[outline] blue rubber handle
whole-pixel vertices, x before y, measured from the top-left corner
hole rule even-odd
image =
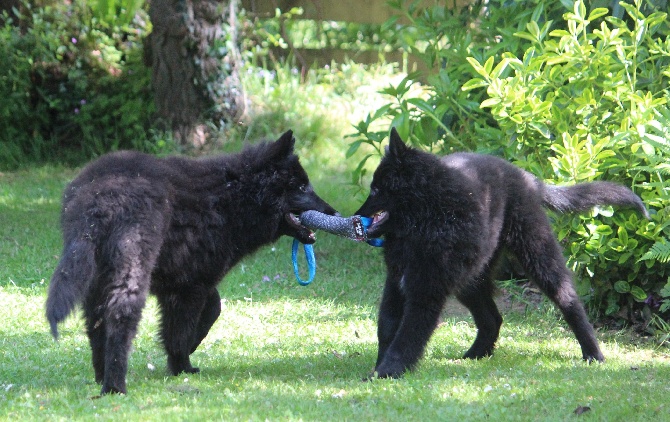
[[[300,285],[305,286],[310,284],[314,279],[316,271],[316,262],[313,247],[313,245],[309,244],[304,244],[303,248],[305,252],[306,259],[308,266],[308,279],[306,280],[301,279],[299,272],[297,256],[298,254],[298,249],[300,242],[296,239],[294,239],[292,249],[292,259],[294,271],[297,281]]]
[[[370,238],[365,241],[370,245],[376,247],[383,247],[384,243],[384,240],[380,238]],[[373,218],[366,217],[360,216],[361,223],[362,223],[367,235],[367,230],[372,223],[373,222]]]

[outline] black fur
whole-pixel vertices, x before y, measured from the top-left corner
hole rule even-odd
[[[199,345],[220,313],[220,299],[216,286],[223,276],[242,258],[283,235],[293,236],[305,243],[314,243],[313,232],[297,223],[293,215],[312,209],[334,215],[335,210],[313,192],[307,176],[293,150],[295,140],[289,130],[278,141],[249,147],[238,154],[196,160],[178,157],[160,158],[135,152],[122,152],[106,155],[88,165],[66,189],[63,196],[62,225],[64,241],[63,254],[51,280],[46,306],[46,314],[54,337],[58,337],[57,324],[67,316],[79,301],[83,304],[96,381],[102,384],[102,393],[125,393],[128,355],[148,292],[157,296],[161,315],[161,338],[168,357],[168,366],[171,374],[199,372],[191,364],[189,356]]]
[[[472,313],[478,331],[475,341],[464,358],[481,358],[492,354],[502,320],[493,298],[495,265],[505,251],[513,254],[525,271],[561,311],[580,344],[584,360],[604,361],[593,329],[572,284],[572,277],[542,206],[561,211],[582,211],[602,203],[633,207],[646,216],[647,212],[641,200],[628,188],[609,182],[584,183],[569,187],[547,186],[530,174],[497,157],[465,153],[452,154],[441,158],[406,146],[392,128],[389,149],[374,174],[370,194],[356,214],[375,217],[367,235],[372,237],[385,235],[384,255],[387,268],[387,277],[379,311],[378,332],[379,348],[375,371],[379,377],[396,377],[413,368],[420,358],[435,327],[448,295],[454,294]]]

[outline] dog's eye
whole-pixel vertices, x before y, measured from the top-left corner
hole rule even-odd
[[[307,185],[301,185],[299,188],[299,190],[303,193],[307,193],[309,190],[309,186]]]
[[[372,186],[369,194],[369,196],[374,196],[378,194],[378,189],[373,187]]]

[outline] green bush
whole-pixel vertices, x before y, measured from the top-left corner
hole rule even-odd
[[[527,9],[509,17],[506,28],[516,28],[513,34],[508,31],[495,38],[488,32],[492,22],[498,22],[508,11],[488,9],[483,15],[481,27],[470,30],[474,35],[443,31],[434,22],[435,9],[416,13],[423,39],[439,40],[432,48],[436,57],[449,57],[438,77],[429,78],[428,97],[408,97],[409,87],[416,78],[412,75],[398,87],[386,91],[397,99],[359,124],[350,152],[367,143],[377,148],[389,129],[387,124],[375,132],[369,128],[380,122],[384,114],[391,114],[391,123],[413,142],[441,152],[463,149],[497,153],[551,183],[568,184],[596,179],[617,181],[632,187],[645,201],[652,213],[648,222],[631,212],[606,208],[581,216],[552,215],[555,228],[568,256],[569,264],[576,273],[578,288],[593,313],[631,321],[643,315],[648,322],[653,311],[667,311],[670,306],[670,273],[666,264],[670,251],[667,240],[670,234],[670,186],[666,181],[668,173],[670,118],[667,108],[670,56],[670,40],[664,35],[668,30],[665,13],[642,14],[639,1],[634,5],[620,3],[625,12],[623,19],[610,16],[606,8],[594,8],[589,14],[580,0],[556,23],[546,18],[556,16],[557,9],[547,10],[542,5],[519,1],[513,4]],[[454,36],[446,41],[440,34]]]
[[[490,57],[500,57],[503,52],[522,52],[530,42],[512,35],[531,21],[547,21],[565,11],[560,2],[551,3],[534,0],[513,0],[475,1],[465,8],[450,10],[441,5],[423,8],[405,0],[397,0],[388,3],[398,11],[398,15],[385,24],[383,28],[393,28],[398,39],[392,42],[402,45],[405,51],[424,61],[428,67],[436,70],[427,74],[413,73],[398,84],[384,90],[392,99],[388,104],[372,113],[355,126],[356,132],[347,156],[353,157],[361,145],[368,145],[372,151],[364,156],[353,176],[354,183],[359,183],[366,174],[365,161],[379,153],[381,142],[387,137],[389,124],[395,126],[402,137],[417,146],[423,146],[430,150],[443,153],[462,150],[501,154],[504,146],[510,143],[489,112],[479,107],[487,93],[461,90],[465,83],[477,75],[467,58],[473,56],[482,62]],[[399,24],[401,16],[410,24]]]
[[[110,150],[121,148],[152,150],[160,147],[151,129],[154,110],[149,68],[142,64],[141,39],[150,29],[141,12],[128,26],[112,26],[98,20],[83,0],[32,8],[27,2],[22,9],[24,13],[0,16],[0,94],[4,100],[0,103],[0,116],[3,128],[0,146],[0,168],[13,168],[26,162],[57,161],[81,161]]]
[[[505,150],[507,157],[557,183],[570,183],[597,179],[612,180],[633,186],[652,209],[652,218],[648,222],[628,213],[596,210],[591,216],[557,216],[555,220],[560,239],[569,245],[569,263],[578,275],[580,291],[587,299],[591,308],[606,315],[618,315],[630,319],[637,317],[634,311],[658,307],[670,274],[661,256],[646,252],[656,243],[655,251],[660,249],[664,239],[669,235],[670,185],[665,180],[669,157],[670,115],[667,110],[670,56],[670,40],[656,35],[666,24],[666,14],[658,12],[645,16],[640,12],[640,1],[635,6],[622,3],[631,23],[608,15],[608,9],[597,8],[588,13],[584,4],[579,0],[572,11],[564,14],[567,30],[550,30],[550,22],[540,26],[531,21],[526,30],[515,35],[532,43],[520,59],[508,53],[496,64],[492,57],[483,63],[471,58],[470,63],[480,76],[463,85],[466,90],[485,86],[488,98],[480,105],[489,109],[506,135],[516,141]]]

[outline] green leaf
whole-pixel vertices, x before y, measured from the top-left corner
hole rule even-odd
[[[596,206],[594,209],[594,216],[599,215],[607,217],[612,217],[614,214],[614,209],[612,206],[602,205],[600,206]]]
[[[613,229],[608,225],[598,225],[595,230],[595,233],[606,236],[611,234],[613,233]]]
[[[631,288],[631,287],[628,282],[627,282],[623,280],[618,280],[614,285],[614,289],[619,293],[626,293],[630,292]]]
[[[492,76],[495,80],[496,79],[500,78],[503,73],[506,69],[511,59],[507,58],[503,58],[499,64],[495,66],[495,67],[492,72]]]
[[[372,154],[368,154],[359,162],[356,168],[352,173],[352,183],[357,185],[360,181],[362,176],[365,174],[366,170],[364,167],[368,159],[374,155]]]
[[[391,104],[387,104],[377,109],[373,115],[368,115],[368,116],[367,122],[369,126],[369,123],[387,115],[392,106]]]
[[[411,104],[415,106],[422,111],[427,114],[434,114],[434,109],[433,105],[422,99],[418,98],[411,98],[407,100],[407,103]]]
[[[618,264],[621,265],[628,261],[633,254],[632,252],[625,252],[619,256],[619,258],[617,261]]]
[[[596,9],[592,10],[588,17],[588,21],[593,21],[599,18],[608,14],[609,10],[606,8],[594,8]]]
[[[360,146],[363,142],[362,140],[358,140],[351,143],[345,155],[346,158],[350,158],[359,148]]]
[[[496,105],[501,103],[501,99],[497,97],[493,97],[495,98],[489,98],[483,101],[480,106],[481,108],[492,107]]]
[[[618,312],[620,308],[620,307],[615,301],[609,302],[608,300],[608,304],[605,313],[607,315],[612,315]]]
[[[667,242],[665,238],[661,240],[656,242],[638,261],[647,260],[655,260],[659,261],[663,263],[667,263],[670,259],[670,243]],[[651,231],[650,229],[646,231]]]
[[[631,18],[633,18],[633,21],[638,20],[644,20],[644,16],[636,7],[623,1],[618,4],[625,9]]]
[[[575,4],[575,14],[577,14],[581,19],[586,18],[586,8],[585,4],[583,0],[578,0]]]
[[[666,298],[670,297],[670,277],[668,281],[659,292],[662,297]]]
[[[617,235],[618,237],[624,245],[628,244],[628,234],[625,228],[623,227],[619,227],[617,231]]]
[[[536,114],[540,114],[551,111],[550,110],[553,105],[550,101],[544,101],[538,105],[533,111]]]
[[[485,69],[475,58],[471,57],[467,57],[466,59],[477,73],[484,77],[486,79],[490,79],[490,72],[487,72]]]
[[[492,55],[484,64],[484,68],[485,72],[489,75],[491,75],[493,67],[494,62],[494,58]]]
[[[634,298],[637,302],[642,302],[647,299],[648,295],[641,287],[637,286],[632,286],[630,292],[630,293]]]
[[[563,55],[559,55],[561,56],[557,56],[549,58],[546,62],[547,65],[550,66],[558,64],[567,63],[568,61],[567,57]]]
[[[518,114],[513,114],[509,116],[509,119],[515,123],[517,124],[521,124],[523,123],[523,119],[521,115],[517,113]]]
[[[486,81],[480,78],[474,78],[469,80],[464,84],[463,85],[461,89],[464,91],[467,91],[482,87],[486,87],[490,84]]]
[[[549,35],[553,37],[561,37],[570,36],[570,33],[567,31],[558,29],[550,32]]]
[[[536,42],[538,40],[530,34],[526,32],[515,32],[513,35],[516,37],[528,40],[532,42]]]
[[[543,137],[547,139],[551,139],[552,134],[549,128],[546,124],[539,122],[532,122],[528,124],[535,130],[540,133]]]
[[[410,123],[409,112],[406,110],[396,116],[392,121],[391,126],[395,127],[397,131],[401,138],[405,140],[409,139],[410,131],[409,127]]]

